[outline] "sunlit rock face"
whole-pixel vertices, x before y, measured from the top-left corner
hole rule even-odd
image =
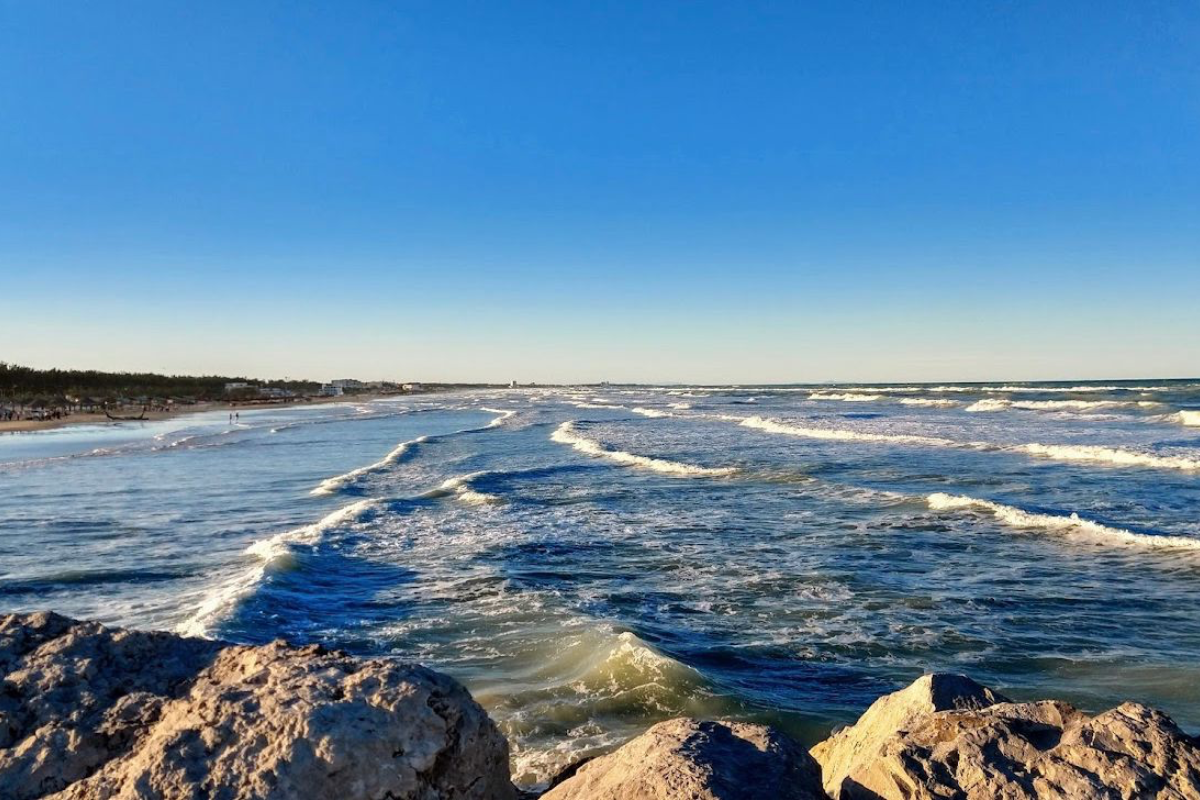
[[[508,798],[515,794],[509,781],[507,743],[484,712],[456,682],[429,669],[382,660],[358,660],[313,646],[298,648],[279,643],[249,648],[172,635],[111,629],[50,614],[0,617],[0,797],[22,800],[37,798],[224,798],[228,800],[305,797],[373,800],[385,798]]]

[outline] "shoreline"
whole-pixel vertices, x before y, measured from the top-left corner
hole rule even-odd
[[[236,412],[243,410],[280,409],[352,402],[370,402],[384,397],[403,396],[372,393],[372,394],[326,397],[297,398],[278,402],[241,402],[207,401],[185,406],[169,411],[145,411],[145,420],[111,420],[102,413],[87,412],[75,413],[61,419],[0,421],[0,435],[43,431],[81,425],[101,425],[132,421],[143,422],[152,422],[173,419],[186,415],[225,410]]]

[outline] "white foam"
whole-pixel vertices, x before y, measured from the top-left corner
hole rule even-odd
[[[495,473],[488,470],[483,470],[447,479],[437,489],[427,493],[426,497],[440,497],[452,495],[457,499],[469,505],[488,505],[501,503],[502,499],[497,496],[477,491],[472,486],[472,482],[480,478]]]
[[[958,443],[948,439],[904,434],[883,434],[841,429],[815,428],[790,424],[755,416],[738,420],[741,426],[779,434],[822,440],[879,442],[936,446],[957,446]]]
[[[1173,416],[1175,421],[1185,426],[1197,427],[1200,426],[1200,410],[1182,410]]]
[[[507,420],[516,414],[516,410],[508,410],[489,408],[484,408],[480,409],[486,412],[500,415],[488,423],[487,428],[493,428],[503,426]]]
[[[624,406],[606,403],[584,402],[574,402],[572,405],[579,408],[586,409],[623,409]]]
[[[927,497],[928,506],[934,510],[970,510],[987,512],[1006,525],[1020,529],[1053,531],[1080,534],[1104,543],[1116,543],[1141,546],[1200,549],[1200,539],[1180,536],[1161,536],[1138,533],[1081,518],[1077,513],[1059,515],[1029,512],[1015,507],[976,498],[934,492]]]
[[[1100,446],[1082,445],[1051,445],[1033,443],[1017,446],[1016,449],[1036,456],[1057,460],[1110,463],[1119,465],[1144,466],[1165,469],[1190,470],[1200,470],[1200,459],[1183,456],[1164,456]]]
[[[679,410],[687,410],[692,408],[692,404],[687,402],[678,402],[669,404],[671,408]]]
[[[325,480],[309,493],[313,495],[325,495],[332,494],[353,483],[363,476],[381,470],[398,462],[415,446],[428,441],[429,436],[421,436],[414,439],[400,443],[382,459],[371,464]]]
[[[668,412],[656,409],[643,407],[635,407],[630,410],[634,413],[651,418],[657,418],[672,417],[673,415]]]
[[[815,392],[808,395],[808,400],[856,402],[870,402],[879,401],[887,399],[883,394],[867,394],[855,392],[840,393],[820,392]]]
[[[899,403],[907,405],[933,407],[954,407],[958,405],[957,401],[949,399],[923,398],[909,398],[899,398]]]
[[[619,463],[643,468],[666,474],[694,477],[705,476],[726,476],[736,472],[735,468],[710,468],[633,454],[624,451],[608,449],[598,442],[584,437],[577,431],[574,421],[568,421],[561,424],[551,435],[552,441],[569,445],[578,451],[588,455],[605,458]]]
[[[1085,412],[1119,408],[1124,407],[1132,407],[1139,404],[1119,401],[1103,400],[1099,401],[1069,400],[1024,401],[989,398],[978,401],[965,409],[969,412],[992,412],[1013,409],[1039,411],[1074,411]]]
[[[190,617],[175,628],[180,635],[209,638],[212,626],[229,615],[244,598],[255,591],[269,570],[286,567],[292,556],[292,545],[317,544],[329,530],[356,520],[376,507],[377,501],[368,499],[355,502],[334,511],[315,523],[280,533],[267,539],[256,541],[244,550],[245,555],[255,556],[256,564],[207,594]]]

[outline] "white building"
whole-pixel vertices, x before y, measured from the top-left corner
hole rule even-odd
[[[250,385],[246,382],[227,382],[223,390],[227,393],[247,389]]]
[[[337,379],[330,382],[331,386],[345,390],[346,389],[359,389],[364,388],[364,384],[358,380],[352,379]]]
[[[331,383],[322,385],[319,392],[319,396],[334,397],[342,396],[345,390],[341,387]]]
[[[407,392],[413,392],[420,391],[423,386],[419,383],[406,383],[402,385],[402,389]]]

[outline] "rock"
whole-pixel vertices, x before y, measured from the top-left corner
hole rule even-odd
[[[771,727],[744,723],[700,721],[684,718],[659,723],[612,753],[584,763],[572,775],[542,796],[542,800],[701,800],[736,800],[769,797],[775,800],[823,800],[819,768],[803,748]]]
[[[875,706],[852,728],[839,733],[878,743],[876,747],[859,749],[833,797],[845,800],[930,800],[934,798],[962,800],[1053,798],[1060,800],[1091,800],[1095,798],[1130,800],[1200,800],[1200,742],[1182,733],[1165,714],[1130,702],[1093,718],[1060,701],[1014,703],[1005,701],[979,708],[963,706],[910,717],[901,724],[887,731],[885,717],[868,718]],[[827,758],[836,747],[813,748]],[[911,687],[888,698],[894,698],[911,691]]]
[[[314,646],[297,648],[278,642],[261,647],[244,647],[165,634],[118,630],[44,613],[0,617],[0,798],[20,800],[45,797],[66,800],[313,798],[357,799],[514,798],[515,792],[509,781],[507,743],[491,721],[458,683],[429,669],[382,660],[359,660]]]
[[[811,753],[821,767],[824,787],[830,796],[836,798],[846,777],[855,766],[872,757],[884,741],[900,730],[906,729],[912,722],[933,712],[954,709],[978,709],[1008,700],[965,676],[938,673],[923,676],[904,689],[879,698],[863,714],[855,725],[844,729],[812,748]]]

